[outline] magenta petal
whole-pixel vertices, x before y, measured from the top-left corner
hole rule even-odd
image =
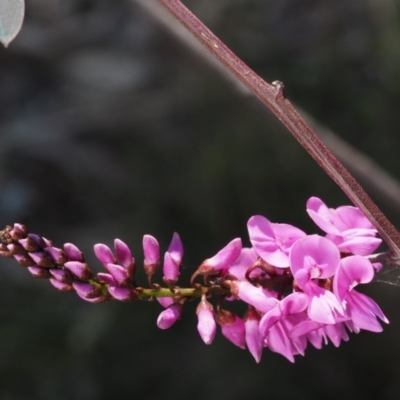
[[[253,248],[242,248],[240,255],[231,265],[226,273],[235,277],[239,280],[244,280],[245,278],[246,271],[256,262],[258,257],[256,253]],[[256,269],[249,274],[251,278],[262,270]]]
[[[259,328],[261,335],[265,338],[266,338],[271,328],[283,318],[283,314],[278,301],[276,301],[275,307],[272,308],[262,317],[260,321]]]
[[[64,247],[64,250],[67,256],[70,261],[76,261],[83,262],[84,260],[82,252],[73,244],[71,243],[65,243],[63,247]]]
[[[257,363],[259,363],[261,359],[263,348],[263,339],[260,333],[259,328],[259,321],[255,319],[249,319],[244,321],[245,327],[245,338],[248,349],[254,358]]]
[[[117,264],[110,263],[106,265],[107,272],[108,271],[109,272],[117,283],[119,285],[126,284],[129,278],[128,274],[125,268]]]
[[[318,235],[310,235],[296,241],[290,251],[290,267],[294,276],[299,270],[304,269],[310,273],[310,278],[321,278],[323,279],[332,277],[338,266],[340,259],[340,252],[336,245],[331,242],[330,240]]]
[[[374,269],[370,261],[361,256],[350,256],[342,259],[334,278],[333,285],[333,291],[340,301],[344,300],[349,292],[358,284],[371,282],[374,276]]]
[[[157,320],[157,326],[161,329],[167,329],[171,327],[181,316],[182,312],[182,305],[178,303],[175,303],[162,312],[160,314]]]
[[[44,250],[52,259],[55,263],[59,264],[63,264],[65,262],[65,258],[64,251],[61,249],[53,247],[46,247]]]
[[[81,262],[77,261],[69,261],[64,264],[65,268],[69,270],[72,274],[80,278],[82,278],[87,272],[87,265]]]
[[[268,338],[268,346],[271,350],[280,354],[287,358],[287,359],[293,363],[295,361],[294,358],[292,344],[286,331],[283,325],[278,323],[273,326],[269,333]]]
[[[143,238],[144,261],[145,266],[146,265],[157,265],[159,261],[160,256],[159,253],[159,245],[157,241],[153,236],[149,235],[144,235]]]
[[[340,344],[342,340],[347,341],[349,338],[343,323],[336,323],[338,324],[330,325],[326,325],[322,328],[327,336],[331,341],[335,347],[339,347]]]
[[[57,289],[61,291],[71,291],[72,289],[71,285],[67,283],[60,282],[59,280],[55,279],[49,279],[50,283]]]
[[[254,246],[253,242],[258,243],[262,243],[266,240],[275,241],[275,234],[271,223],[268,219],[263,216],[259,215],[255,215],[250,218],[247,224],[250,240]]]
[[[304,289],[306,293],[309,297],[309,303],[307,313],[311,320],[325,324],[333,324],[338,322],[338,318],[343,319],[343,315],[344,312],[342,307],[335,295],[331,292],[325,289],[318,286],[310,281]]]
[[[383,313],[379,306],[373,300],[367,296],[363,294],[353,290],[346,299],[347,302],[350,309],[351,318],[355,325],[360,328],[366,330],[374,332],[381,332],[382,328],[378,321],[377,321],[376,317],[380,318],[384,323],[390,323],[386,317]]]
[[[236,238],[229,243],[221,250],[214,256],[210,258],[203,262],[203,265],[207,265],[208,267],[212,267],[213,270],[221,270],[227,268],[239,257],[242,247],[241,238]]]
[[[174,304],[174,300],[170,297],[158,297],[157,300],[164,308],[168,308],[171,304]]]
[[[246,281],[232,281],[233,291],[238,298],[248,304],[252,306],[258,310],[262,312],[267,312],[277,305],[279,302],[275,297],[276,293],[267,290],[262,288],[253,286],[250,282]]]
[[[81,282],[73,282],[72,285],[75,290],[81,295],[86,298],[90,298],[93,295],[97,288],[90,284]]]
[[[27,268],[32,275],[37,278],[45,278],[43,279],[49,278],[50,274],[49,275],[49,270],[44,268],[34,266],[32,267],[27,267]]]
[[[110,274],[106,273],[98,273],[97,276],[100,282],[109,285],[116,285],[116,282],[114,278]]]
[[[183,256],[184,251],[182,242],[181,241],[180,237],[176,231],[173,235],[173,236],[172,240],[168,248],[168,252],[172,258],[179,267],[182,262]]]
[[[122,241],[118,239],[114,239],[114,244],[115,254],[119,264],[125,268],[126,269],[127,269],[131,267],[134,261],[132,255],[132,254],[128,246]]]
[[[164,257],[163,270],[164,275],[164,279],[167,283],[168,281],[172,284],[176,282],[179,276],[179,266],[172,256],[169,252],[166,252]]]
[[[337,246],[341,252],[348,252],[357,255],[364,256],[372,254],[379,246],[381,244],[382,240],[378,238],[372,237],[362,237],[362,236],[351,238],[349,239],[345,236],[342,242]]]
[[[110,285],[109,284],[108,289],[110,295],[117,300],[122,301],[128,301],[132,299],[133,295],[130,289],[118,286],[114,286]]]
[[[224,337],[240,348],[244,349],[246,348],[245,335],[245,327],[243,321],[236,315],[233,323],[221,324],[221,331]]]
[[[98,244],[94,245],[94,252],[96,256],[103,265],[105,268],[107,264],[111,263],[115,263],[115,260],[113,255],[112,252],[109,247],[103,244]]]
[[[71,275],[70,275],[69,271],[57,269],[50,269],[49,271],[50,273],[53,277],[61,282],[66,283],[71,283],[72,279]]]
[[[339,227],[342,231],[353,228],[370,229],[377,233],[376,229],[370,221],[366,217],[361,210],[356,207],[352,206],[341,206],[336,209],[335,225]]]

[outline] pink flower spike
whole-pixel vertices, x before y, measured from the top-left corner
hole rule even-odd
[[[205,274],[214,272],[222,270],[227,268],[239,257],[242,247],[242,243],[240,238],[236,238],[229,243],[221,250],[217,254],[210,258],[205,260],[201,265],[198,270],[200,274]]]
[[[164,330],[169,328],[181,317],[182,311],[182,305],[178,303],[173,303],[175,304],[170,305],[167,309],[161,312],[157,320],[157,325],[159,328]]]
[[[245,340],[245,327],[243,321],[237,316],[233,312],[226,310],[220,310],[215,317],[217,323],[221,326],[222,334],[230,341],[237,346],[243,349],[247,348],[246,347]]]
[[[166,252],[164,258],[163,271],[164,275],[163,279],[166,284],[170,286],[174,286],[178,280],[180,274],[179,273],[179,266],[173,258],[171,254],[168,252]]]
[[[105,268],[107,264],[111,263],[115,263],[115,260],[113,255],[112,252],[109,247],[101,243],[99,244],[94,245],[94,252],[96,256],[103,265]]]
[[[168,248],[168,252],[177,265],[180,266],[182,262],[183,256],[184,251],[182,242],[181,241],[180,237],[176,231],[173,235],[173,236],[172,240]]]
[[[261,359],[263,348],[263,338],[260,333],[259,328],[259,323],[261,318],[254,308],[250,307],[245,314],[243,319],[245,327],[245,338],[248,349],[254,358],[257,363],[259,363]]]
[[[257,215],[250,218],[247,224],[250,240],[257,254],[264,260],[275,267],[284,268],[289,266],[289,252],[291,247],[295,241],[305,236],[305,233],[296,227],[286,224],[272,224],[267,218]]]
[[[108,263],[106,266],[107,271],[110,273],[118,285],[126,285],[130,279],[127,272],[125,268],[117,264]]]
[[[198,323],[197,328],[200,335],[205,344],[210,345],[213,341],[215,337],[216,331],[216,323],[214,317],[213,307],[205,298],[205,296],[203,296],[198,306],[196,311],[198,319]]]
[[[124,242],[118,239],[114,239],[114,244],[115,254],[119,264],[125,268],[130,276],[132,276],[133,272],[133,267],[135,263],[135,261],[129,248]]]
[[[67,256],[69,261],[75,261],[84,262],[84,259],[83,254],[74,244],[70,243],[65,243],[63,247],[64,247],[64,250]]]

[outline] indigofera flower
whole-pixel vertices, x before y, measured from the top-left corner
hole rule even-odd
[[[371,255],[381,241],[376,235],[376,230],[357,207],[346,206],[330,209],[319,198],[313,197],[307,201],[307,213],[327,235],[307,234],[293,225],[273,223],[261,215],[250,217],[247,226],[252,247],[243,247],[240,237],[231,241],[214,255],[205,259],[192,276],[190,289],[180,285],[184,250],[180,236],[175,232],[164,256],[161,279],[166,287],[156,283],[158,267],[160,263],[160,247],[156,238],[150,235],[143,235],[143,265],[148,278],[148,288],[139,286],[136,280],[136,262],[128,245],[119,239],[115,239],[113,250],[101,243],[94,246],[94,251],[104,270],[95,274],[76,245],[67,242],[62,248],[57,248],[47,239],[31,233],[20,223],[0,231],[0,256],[14,259],[35,277],[48,280],[58,291],[73,292],[88,303],[100,303],[106,301],[156,300],[163,308],[157,319],[159,329],[168,329],[180,319],[187,300],[201,299],[196,310],[198,321],[197,328],[201,338],[208,345],[215,339],[217,323],[221,326],[222,335],[238,347],[249,350],[256,362],[260,362],[263,350],[267,349],[280,354],[293,363],[296,355],[304,355],[308,343],[319,349],[330,341],[336,347],[349,338],[349,332],[359,333],[362,329],[380,333],[382,327],[379,320],[388,324],[387,318],[374,300],[354,289],[357,285],[370,283],[384,262],[384,258]],[[245,304],[247,310],[242,316],[226,308],[234,302]],[[199,276],[203,276],[203,284],[196,282]]]

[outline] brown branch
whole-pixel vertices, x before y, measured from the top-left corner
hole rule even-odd
[[[328,148],[361,180],[373,191],[379,194],[379,197],[385,201],[395,212],[399,213],[400,185],[399,181],[391,174],[382,168],[367,155],[351,145],[334,132],[322,124],[296,104],[292,103],[295,107],[302,115],[308,124],[317,134]],[[158,4],[157,0],[133,0],[142,8],[155,20],[167,30],[172,36],[180,41],[184,45],[202,61],[206,63],[215,71],[241,95],[248,96],[253,95],[236,77],[211,55],[192,35],[188,35],[186,30],[182,25],[178,24],[174,17]]]
[[[283,84],[275,81],[272,85],[264,81],[241,60],[225,45],[197,18],[178,0],[158,0],[160,4],[168,10],[199,42],[249,89],[260,101],[264,103],[287,128],[321,167],[339,186],[354,204],[361,209],[378,231],[390,248],[394,258],[400,259],[400,234],[349,172],[326,147],[311,129],[285,96]]]

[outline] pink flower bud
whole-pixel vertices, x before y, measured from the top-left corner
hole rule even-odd
[[[157,320],[157,326],[161,329],[167,329],[171,327],[181,316],[182,312],[182,305],[178,303],[171,304],[168,308],[161,312]]]
[[[236,238],[229,243],[213,257],[205,260],[201,265],[198,270],[198,274],[207,274],[219,271],[228,268],[240,255],[242,247],[241,238]]]
[[[69,261],[76,261],[83,262],[84,260],[83,254],[74,244],[70,243],[65,243],[63,247]]]
[[[69,261],[64,264],[65,268],[69,270],[72,274],[81,279],[82,279],[86,280],[91,278],[92,277],[92,273],[89,268],[89,266],[85,263],[78,261]]]
[[[157,241],[153,236],[149,235],[144,235],[143,238],[144,262],[145,271],[148,276],[152,276],[155,272],[159,263],[160,256],[159,253],[159,245]]]
[[[204,296],[203,296],[198,306],[196,311],[198,318],[198,323],[197,328],[200,335],[203,341],[208,345],[212,343],[215,337],[216,331],[216,323],[214,317],[213,306],[206,300]]]
[[[32,275],[36,278],[43,279],[47,279],[51,276],[48,269],[43,268],[34,266],[35,267],[29,267],[27,268]]]
[[[237,346],[243,349],[247,348],[246,347],[245,342],[245,327],[243,321],[232,312],[227,310],[221,310],[216,314],[216,318],[217,323],[221,326],[222,334],[230,341]]]

